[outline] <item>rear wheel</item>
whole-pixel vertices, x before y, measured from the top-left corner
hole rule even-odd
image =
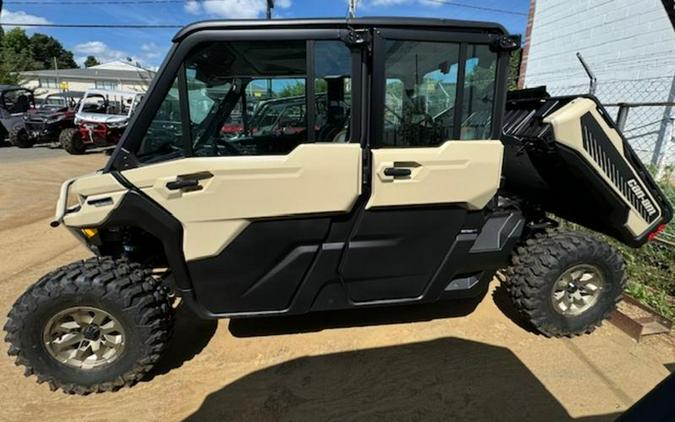
[[[80,131],[76,128],[68,128],[63,130],[59,136],[60,142],[63,147],[68,153],[76,155],[82,154],[86,151],[86,146],[83,141]]]
[[[65,266],[43,277],[17,300],[9,314],[5,329],[7,334],[5,340],[10,343],[9,354],[16,357],[16,364],[25,366],[25,376],[36,375],[39,383],[48,382],[52,390],[60,388],[67,393],[82,394],[114,390],[134,384],[148,372],[159,358],[169,339],[173,321],[173,312],[167,292],[149,272],[137,264],[109,258],[94,258]]]
[[[23,127],[17,127],[10,130],[9,135],[9,141],[11,144],[20,148],[29,148],[33,146],[34,140],[30,138],[27,130]]]
[[[619,253],[606,243],[585,234],[570,232],[554,232],[529,239],[524,245],[517,248],[512,258],[512,266],[507,270],[506,287],[516,308],[537,330],[548,336],[571,336],[591,332],[610,316],[622,296],[625,285],[624,261]]]

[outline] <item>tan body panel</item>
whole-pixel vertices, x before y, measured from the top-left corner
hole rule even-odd
[[[123,186],[110,174],[100,174],[98,173],[80,177],[73,182],[68,191],[68,199],[69,205],[79,204],[80,208],[77,212],[66,214],[63,219],[64,224],[71,227],[90,227],[102,224],[107,218],[111,211],[115,209],[124,195],[128,190]],[[103,199],[110,198],[109,203],[95,205],[91,205],[87,202]]]
[[[360,194],[361,178],[361,147],[357,144],[316,144],[302,144],[286,156],[250,156],[189,158],[166,162],[125,171],[124,176],[132,183],[165,208],[182,223],[184,230],[184,253],[187,261],[216,255],[247,226],[249,219],[335,212],[349,212]],[[178,175],[187,175],[202,172],[209,172],[214,176],[200,181],[201,190],[189,192],[166,189],[166,183],[176,180]]]
[[[497,192],[500,182],[503,154],[503,144],[497,140],[472,140],[470,141],[448,141],[438,147],[432,148],[392,148],[372,150],[373,157],[372,194],[365,208],[406,205],[456,203],[463,204],[470,209],[482,209]],[[411,169],[410,177],[393,177],[384,175],[384,169],[395,166]]]
[[[590,153],[585,150],[583,143],[582,127],[580,117],[590,112],[622,157],[625,157],[623,141],[619,133],[607,124],[602,115],[598,112],[596,103],[588,98],[577,98],[544,119],[544,123],[549,123],[553,128],[556,141],[575,150],[583,156],[587,162],[591,164],[599,175],[603,177],[608,184],[626,203],[629,207],[629,214],[625,226],[634,236],[640,236],[648,230],[650,225],[635,208],[622,192],[606,174],[602,167],[594,160]],[[661,211],[649,190],[645,187],[640,178],[627,160],[626,163],[633,173],[635,181],[641,186],[643,191],[649,197],[660,217]]]

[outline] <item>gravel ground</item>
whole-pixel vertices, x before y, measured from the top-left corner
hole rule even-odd
[[[34,377],[26,379],[6,354],[6,344],[0,345],[0,420],[89,420],[102,421],[245,420],[260,421],[293,420],[515,420],[519,421],[612,420],[669,374],[664,365],[675,362],[675,346],[668,335],[638,344],[608,323],[593,334],[572,339],[547,339],[528,330],[514,313],[497,282],[487,296],[474,303],[445,303],[422,307],[401,307],[354,312],[331,312],[297,317],[240,320],[201,321],[179,307],[176,333],[167,354],[147,380],[130,389],[84,397],[64,395],[37,384]],[[0,287],[0,314],[3,319],[15,299],[42,274],[60,265],[88,256],[88,252],[62,228],[52,229],[48,226],[61,180],[101,168],[107,159],[102,153],[73,157],[59,150],[0,148]]]

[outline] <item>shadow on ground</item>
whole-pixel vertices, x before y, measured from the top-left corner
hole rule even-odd
[[[572,419],[563,407],[511,351],[505,348],[456,338],[444,338],[433,341],[299,358],[257,371],[239,379],[208,396],[200,408],[186,420],[192,421],[235,420],[268,421],[288,420],[297,421],[336,420],[421,420],[478,420],[557,421]],[[612,420],[618,415],[600,415],[578,419],[586,421]]]
[[[167,373],[172,370],[180,367],[186,362],[192,359],[205,348],[215,333],[217,328],[217,320],[205,320],[198,317],[181,305],[180,304],[176,310],[176,315],[173,335],[169,343],[167,351],[144,380],[145,381],[150,381],[156,376]]]

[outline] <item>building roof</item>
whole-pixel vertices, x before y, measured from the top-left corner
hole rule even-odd
[[[67,79],[107,80],[118,80],[147,82],[154,77],[155,72],[131,66],[128,70],[119,69],[97,68],[93,67],[89,68],[75,69],[43,70],[27,71],[20,73],[24,77],[57,77]]]
[[[147,70],[138,65],[136,65],[130,62],[118,60],[113,62],[104,63],[88,67],[88,69],[107,70],[116,70],[139,71],[144,71]]]

